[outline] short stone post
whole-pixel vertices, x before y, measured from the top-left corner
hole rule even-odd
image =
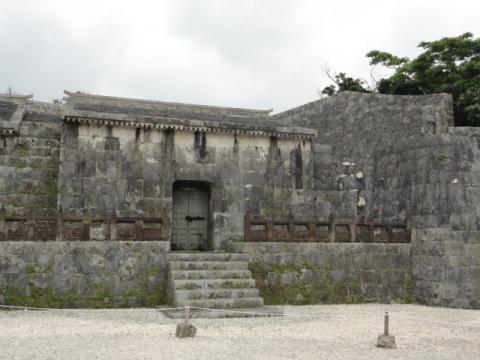
[[[185,317],[184,322],[177,324],[176,331],[176,337],[181,338],[189,337],[193,337],[196,335],[197,329],[196,327],[189,322],[190,316],[190,307],[186,305],[185,310]]]
[[[369,242],[372,243],[375,241],[375,232],[374,223],[373,219],[369,218],[367,222],[368,226],[368,232]]]
[[[247,214],[245,214],[244,217],[244,233],[245,241],[251,241],[250,224],[250,216]]]
[[[349,224],[348,223],[349,237],[349,241],[351,242],[355,242],[356,240],[356,224],[357,223],[353,222]]]
[[[3,205],[2,205],[0,209],[0,241],[5,241],[7,240],[6,227],[6,211]]]
[[[266,237],[265,241],[270,241],[274,240],[273,237],[273,225],[272,221],[268,221],[265,225],[266,229]]]
[[[82,231],[81,240],[84,241],[89,241],[90,239],[90,232],[91,220],[87,218],[84,218],[82,222]]]
[[[143,232],[144,224],[143,220],[135,220],[136,237],[136,241],[143,241]]]
[[[294,242],[296,239],[295,227],[293,222],[289,221],[287,225],[288,235],[288,241],[290,242]]]
[[[63,241],[64,226],[63,221],[63,210],[61,205],[60,205],[57,212],[57,227],[56,240],[59,241]]]
[[[329,242],[335,242],[336,240],[336,231],[335,227],[336,227],[335,223],[335,219],[333,215],[330,215],[329,220]]]
[[[25,221],[26,235],[26,240],[29,241],[34,241],[36,222],[34,218],[32,218]]]
[[[393,243],[394,241],[393,226],[389,224],[386,225],[387,241],[389,243]]]
[[[316,239],[316,223],[311,222],[313,223],[307,223],[308,233],[308,241],[314,242]]]
[[[404,240],[406,243],[410,243],[411,241],[411,232],[412,228],[411,225],[411,221],[408,217],[405,221],[405,236]]]
[[[377,341],[377,346],[383,348],[392,349],[396,349],[396,345],[395,338],[394,336],[389,334],[389,316],[388,312],[385,313],[384,322],[384,332],[383,334],[378,336]]]
[[[110,240],[112,241],[116,241],[117,239],[117,218],[116,211],[117,210],[113,209],[110,221]]]

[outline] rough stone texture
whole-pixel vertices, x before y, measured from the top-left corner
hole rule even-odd
[[[57,207],[57,186],[60,148],[60,129],[59,124],[61,120],[60,108],[52,104],[33,102],[16,98],[12,99],[0,96],[0,104],[12,104],[16,107],[24,106],[23,120],[17,124],[17,132],[15,136],[7,136],[0,138],[0,203],[9,215],[55,216]],[[4,111],[2,116],[6,117],[13,116],[12,111],[8,114]]]
[[[323,217],[333,214],[339,217],[355,218],[370,217],[386,222],[410,220],[413,229],[433,229],[418,233],[412,241],[415,255],[413,277],[415,281],[415,291],[420,300],[426,303],[465,307],[479,307],[478,285],[480,281],[477,267],[462,268],[450,262],[455,261],[462,263],[470,259],[470,252],[475,235],[468,237],[467,244],[451,241],[437,242],[434,250],[424,244],[432,245],[431,237],[438,228],[446,229],[442,236],[454,239],[464,233],[456,231],[478,231],[480,208],[480,131],[473,128],[453,128],[452,105],[451,98],[444,94],[421,96],[393,96],[351,93],[347,92],[293,109],[275,116],[279,121],[317,129],[317,135],[313,144],[315,213]],[[361,178],[356,176],[361,171]]]
[[[377,339],[377,347],[379,347],[389,349],[396,349],[396,346],[395,337],[391,335],[379,335]]]
[[[282,243],[234,243],[236,250],[250,254],[250,268],[266,304],[289,304],[379,302],[413,302],[413,290],[411,270],[410,244],[376,244]]]
[[[192,180],[208,182],[212,186],[210,207],[211,217],[211,248],[218,249],[224,241],[241,238],[243,234],[243,217],[246,212],[255,215],[285,217],[304,212],[305,204],[311,203],[311,181],[312,165],[310,159],[310,142],[299,139],[281,139],[218,133],[203,133],[204,141],[202,146],[197,140],[198,133],[183,131],[137,129],[129,127],[116,127],[64,124],[60,170],[60,195],[64,213],[70,214],[108,217],[115,208],[120,216],[132,216],[161,217],[164,221],[164,233],[169,236],[172,205],[172,184],[177,180]],[[198,146],[206,147],[200,153]]]
[[[318,130],[314,142],[314,187],[316,203],[315,212],[319,217],[327,217],[332,214],[338,217],[351,218],[373,217],[381,220],[403,220],[414,215],[416,210],[407,197],[413,191],[412,198],[421,203],[427,198],[435,196],[436,189],[429,182],[440,181],[441,167],[436,165],[431,159],[447,147],[451,146],[446,139],[443,143],[438,137],[447,131],[449,125],[453,125],[451,96],[444,94],[421,96],[394,96],[345,92],[334,96],[310,103],[276,115],[275,119],[286,124],[309,127]],[[423,170],[411,175],[412,165]],[[418,217],[417,224],[422,227],[424,219]],[[439,149],[435,148],[439,142]]]
[[[412,236],[412,261],[416,300],[421,303],[453,307],[472,308],[480,308],[480,232],[456,231],[445,229],[426,229],[413,231]]]
[[[211,185],[209,232],[210,250],[227,249],[230,240],[241,241],[243,237],[243,218],[245,214],[277,219],[325,219],[334,214],[335,218],[362,219],[371,217],[380,222],[401,222],[408,220],[417,231],[412,244],[414,250],[413,271],[414,289],[419,301],[431,304],[478,308],[480,295],[478,289],[479,280],[476,232],[480,230],[480,129],[453,128],[451,96],[444,94],[421,96],[392,96],[346,92],[272,116],[268,110],[238,109],[71,94],[64,106],[32,101],[29,96],[0,95],[0,204],[10,216],[55,216],[60,205],[65,216],[107,218],[115,208],[118,216],[163,218],[163,236],[168,239],[171,230],[172,184],[178,180],[202,181]],[[354,294],[387,301],[393,298],[395,289],[405,296],[410,277],[409,245],[359,244],[273,244],[272,254],[266,253],[260,264],[279,270],[258,269],[266,273],[264,283],[291,284],[287,300],[305,304],[315,298],[305,284],[322,282],[324,273],[315,267],[330,264],[324,279],[343,286],[343,299],[354,300],[351,289],[366,285]],[[44,219],[36,225],[42,229],[32,239],[22,221],[10,220],[8,240],[53,240],[55,223]],[[100,241],[84,251],[95,258],[96,247],[106,246],[110,230],[98,220],[90,229],[91,238]],[[37,259],[24,252],[19,255],[5,251],[3,264],[17,261],[35,269]],[[61,250],[73,237],[65,236],[66,244],[38,243],[33,253],[44,254],[43,249]],[[111,248],[112,259],[131,254],[121,243]],[[53,272],[49,288],[64,288],[59,270]],[[28,275],[15,277],[22,289]],[[286,246],[275,261],[271,257],[278,252],[275,246]],[[304,260],[316,268],[312,270],[302,266]],[[81,232],[80,221],[70,233]],[[28,241],[15,246],[31,249]],[[118,224],[118,234],[125,230]],[[115,284],[111,278],[103,283]]]
[[[193,337],[196,335],[197,329],[195,326],[190,323],[186,322],[182,322],[178,324],[177,324],[175,336],[179,338]]]
[[[47,307],[109,307],[152,306],[166,302],[166,253],[169,246],[168,242],[113,242],[109,241],[63,242],[50,241],[46,242],[17,242],[0,242],[0,291],[5,304]]]

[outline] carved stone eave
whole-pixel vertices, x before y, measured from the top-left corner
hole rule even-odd
[[[11,136],[15,136],[19,133],[18,132],[16,129],[12,128],[0,128],[0,136],[4,137]]]
[[[66,108],[63,117],[65,122],[94,125],[118,126],[151,129],[169,129],[187,131],[197,131],[219,133],[226,133],[241,134],[253,136],[264,136],[268,137],[273,136],[281,138],[312,139],[315,135],[316,131],[312,129],[296,127],[279,127],[264,125],[241,124],[235,123],[209,121],[190,119],[171,118],[150,116],[84,111],[75,110],[70,108]]]
[[[0,121],[0,136],[4,137],[9,136],[14,136],[18,135],[20,125],[26,112],[27,106],[25,105],[18,105],[16,109],[9,120]]]

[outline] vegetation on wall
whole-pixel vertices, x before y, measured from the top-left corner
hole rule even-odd
[[[449,93],[453,96],[455,122],[455,126],[480,126],[480,38],[474,38],[472,33],[467,32],[459,36],[453,37],[447,37],[431,42],[422,42],[417,46],[423,49],[422,53],[415,58],[400,57],[384,51],[374,50],[367,53],[366,57],[370,59],[370,65],[374,66],[381,65],[394,71],[391,76],[377,80],[373,79],[373,84],[368,84],[367,81],[349,76],[345,73],[341,73],[334,75],[327,73],[333,84],[324,88],[321,93],[330,96],[341,91],[374,92],[383,94],[416,95],[439,93]]]

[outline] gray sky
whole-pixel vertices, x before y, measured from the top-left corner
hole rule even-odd
[[[326,63],[336,72],[342,71],[367,79],[371,71],[364,54],[373,49],[389,51],[398,55],[415,56],[419,51],[416,47],[420,41],[435,40],[445,36],[454,36],[469,31],[480,37],[480,1],[404,0],[353,0],[327,1],[315,0],[158,0],[154,1],[92,0],[0,0],[0,93],[10,87],[18,93],[33,93],[38,100],[50,100],[62,97],[64,89],[108,95],[236,107],[271,108],[276,112],[319,98],[315,90],[330,84],[321,69]],[[376,77],[387,72],[379,68]]]

